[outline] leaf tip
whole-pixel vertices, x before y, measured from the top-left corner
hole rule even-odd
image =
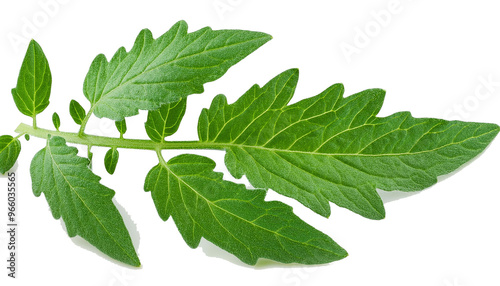
[[[180,20],[173,25],[174,27],[177,26],[185,26],[187,27],[188,25],[186,21],[184,20]]]
[[[264,36],[261,38],[265,41],[263,42],[266,43],[273,39],[273,36],[269,34],[265,33],[261,33],[263,32],[260,33]]]
[[[32,48],[38,51],[43,53],[43,51],[40,45],[36,40],[32,39],[31,39],[29,44],[28,46],[28,50]]]
[[[31,39],[29,43],[29,46],[39,46],[39,44],[35,41],[37,40]]]
[[[340,254],[339,255],[339,259],[337,260],[341,260],[346,258],[350,255],[349,254],[346,250],[342,248],[343,252]]]
[[[297,68],[292,68],[287,71],[288,72],[294,75],[297,74],[298,76],[299,72],[299,69]]]
[[[145,39],[151,39],[152,41],[153,37],[152,32],[147,28],[145,28],[141,30],[137,37],[138,40],[142,38]]]
[[[131,261],[131,263],[127,263],[130,265],[134,267],[141,268],[142,266],[141,262],[137,256],[135,256]]]
[[[378,88],[373,88],[375,89],[371,89],[372,92],[374,96],[378,96],[384,98],[386,94],[386,90]]]
[[[371,218],[375,220],[380,220],[385,219],[386,215],[385,209],[382,205],[382,208],[380,210],[376,210],[376,212],[375,212],[373,217]]]
[[[494,125],[494,131],[496,131],[497,135],[499,131],[500,133],[500,125],[496,124],[492,124]]]

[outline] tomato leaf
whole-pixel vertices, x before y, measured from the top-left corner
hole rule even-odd
[[[0,174],[4,174],[12,168],[16,162],[20,153],[21,149],[21,145],[19,140],[9,135],[0,136]]]
[[[185,154],[172,158],[168,163],[163,161],[150,171],[146,179],[145,190],[150,191],[160,216],[165,220],[171,215],[187,244],[194,248],[199,245],[201,236],[236,256],[247,264],[255,264],[259,258],[266,258],[285,263],[322,264],[347,257],[347,252],[326,235],[315,229],[293,214],[291,207],[276,201],[265,201],[265,190],[248,190],[245,186],[223,180],[221,173],[214,172],[215,162],[206,157]]]
[[[79,235],[107,255],[121,262],[134,266],[140,266],[140,262],[133,246],[132,241],[124,223],[121,215],[112,201],[115,192],[99,183],[101,177],[95,176],[88,167],[89,161],[84,158],[78,157],[76,148],[67,146],[65,140],[60,137],[49,137],[45,148],[38,152],[33,159],[30,170],[32,180],[33,192],[37,197],[44,193],[53,215],[55,219],[63,218],[69,237]]]
[[[147,119],[145,126],[146,131],[150,139],[156,142],[163,142],[165,138],[175,133],[178,129],[186,110],[186,99],[181,99],[180,101],[173,103],[164,105],[157,110],[149,111]]]
[[[271,39],[269,35],[257,32],[238,30],[213,30],[207,27],[191,33],[187,32],[187,25],[183,20],[174,25],[171,29],[157,39],[153,39],[152,34],[148,29],[142,30],[138,36],[132,49],[128,53],[122,46],[108,63],[104,55],[100,54],[94,60],[86,77],[84,85],[84,93],[91,104],[91,111],[98,117],[105,117],[118,121],[122,120],[126,117],[138,114],[138,110],[155,110],[164,104],[176,102],[191,94],[203,92],[203,84],[218,79],[231,67]]]
[[[295,199],[323,216],[330,216],[329,201],[372,219],[382,219],[386,214],[376,188],[384,190],[417,191],[435,184],[438,176],[450,173],[483,151],[499,132],[500,127],[494,124],[452,121],[429,118],[413,118],[409,112],[401,112],[385,117],[376,117],[383,103],[385,92],[379,89],[368,90],[343,98],[344,87],[339,84],[333,85],[320,94],[291,105],[287,105],[294,93],[298,79],[298,70],[288,70],[277,76],[263,87],[254,86],[233,104],[227,104],[226,96],[220,95],[214,99],[210,108],[202,111],[198,127],[200,141],[209,142],[226,150],[225,162],[232,175],[240,179],[244,174],[255,188],[270,188],[279,193]]]
[[[38,114],[45,110],[48,105],[51,91],[52,77],[48,61],[40,45],[36,41],[31,40],[21,67],[16,88],[12,89],[12,94],[16,105],[19,111],[23,114],[33,118]]]

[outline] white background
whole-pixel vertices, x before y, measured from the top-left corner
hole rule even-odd
[[[204,94],[189,96],[188,110],[180,130],[172,139],[195,141],[197,116],[216,94],[223,93],[232,102],[254,83],[263,84],[287,68],[299,68],[301,75],[294,101],[317,94],[333,83],[344,82],[347,95],[369,88],[384,88],[387,94],[381,117],[399,111],[411,111],[414,116],[500,123],[500,32],[500,5],[495,1],[366,0],[362,1],[261,1],[251,0],[145,1],[121,1],[27,0],[21,1],[1,1],[0,9],[0,134],[12,134],[19,122],[32,123],[17,111],[9,91],[14,87],[29,38],[35,38],[43,48],[49,60],[53,76],[51,104],[39,117],[39,126],[52,128],[51,115],[57,110],[62,120],[62,131],[76,131],[77,127],[69,117],[68,108],[71,99],[76,99],[88,110],[89,105],[82,93],[82,83],[91,61],[100,52],[109,58],[123,44],[129,51],[139,30],[148,27],[157,38],[179,20],[187,20],[191,31],[207,26],[217,29],[242,29],[268,32],[274,39],[234,67],[217,82],[207,84]],[[0,263],[0,281],[7,281],[7,285],[204,285],[414,285],[464,286],[481,285],[500,285],[499,183],[500,140],[494,141],[482,156],[429,189],[411,196],[381,192],[386,204],[387,218],[381,221],[371,221],[333,205],[330,219],[320,217],[293,201],[269,192],[269,199],[280,199],[292,205],[299,216],[333,238],[351,254],[347,259],[326,265],[309,267],[263,262],[254,267],[245,265],[232,256],[204,241],[194,250],[185,245],[172,220],[163,223],[157,214],[149,194],[143,191],[144,176],[155,163],[154,153],[144,151],[121,151],[120,163],[114,176],[107,175],[101,162],[106,149],[95,148],[94,171],[104,178],[101,182],[117,191],[115,198],[127,223],[143,265],[141,269],[127,267],[99,255],[80,239],[69,239],[61,223],[52,218],[44,197],[37,198],[31,193],[29,166],[32,157],[45,143],[33,137],[30,142],[23,142],[17,170],[20,181],[18,193],[19,249],[18,280],[6,279],[5,262]],[[117,136],[114,126],[107,121],[101,122],[93,118],[88,125],[89,133]],[[128,120],[128,137],[146,138],[143,128],[146,113]],[[222,152],[194,152],[211,156],[219,161],[217,169],[231,179],[222,164]],[[6,231],[0,233],[0,261],[7,259]],[[0,195],[0,221],[6,221],[6,196]],[[7,181],[4,176],[0,181],[0,189],[6,190]],[[348,46],[353,54],[347,55],[342,48]],[[163,153],[167,158],[177,154],[171,151]]]

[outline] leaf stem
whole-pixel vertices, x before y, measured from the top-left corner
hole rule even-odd
[[[26,124],[22,123],[16,128],[15,132],[24,134],[28,134],[35,137],[46,139],[49,135],[62,137],[69,143],[91,146],[97,146],[115,148],[119,148],[143,150],[154,150],[156,151],[166,149],[199,149],[224,150],[223,146],[218,145],[214,143],[208,143],[196,141],[167,141],[159,143],[151,140],[133,139],[126,139],[91,135],[76,133],[64,132],[53,130],[49,130],[41,128],[35,128]]]
[[[161,164],[166,168],[168,168],[167,165],[167,164],[161,152],[161,149],[157,149],[159,150],[156,150],[156,153],[160,163]]]
[[[26,134],[24,133],[19,133],[15,138],[14,136],[14,140],[16,140],[23,136],[24,135]]]
[[[84,132],[88,121],[93,113],[94,107],[91,107],[91,108],[82,121],[78,134],[78,136],[83,137],[85,135]]]

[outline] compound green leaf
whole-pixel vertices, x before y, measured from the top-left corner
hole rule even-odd
[[[173,158],[167,163],[163,161],[149,172],[145,184],[145,190],[151,192],[160,217],[166,221],[171,215],[187,244],[193,248],[199,246],[201,236],[231,253],[247,264],[255,264],[259,258],[266,258],[285,263],[320,264],[345,258],[348,254],[330,238],[312,227],[293,214],[291,207],[276,201],[265,201],[265,190],[249,190],[244,186],[223,180],[223,174],[214,172],[215,162],[205,157],[185,154]]]
[[[153,39],[151,32],[146,29],[141,31],[132,49],[127,53],[123,47],[118,50],[109,63],[102,53],[95,58],[86,77],[84,85],[84,94],[91,103],[91,111],[98,117],[105,117],[118,121],[126,117],[137,114],[139,109],[144,110],[153,110],[159,108],[163,104],[176,102],[190,94],[203,92],[203,84],[218,79],[231,67],[271,39],[269,35],[263,33],[240,30],[213,30],[207,27],[191,33],[187,33],[187,25],[183,20],[174,25],[171,29],[157,39]]]
[[[86,116],[86,112],[84,108],[78,102],[74,100],[71,100],[69,109],[70,113],[71,116],[76,124],[81,125],[83,121]]]
[[[12,168],[16,162],[21,150],[21,145],[19,140],[9,135],[0,136],[0,174],[4,174]]]
[[[129,234],[126,228],[121,215],[112,201],[115,192],[99,183],[100,179],[88,169],[89,160],[77,156],[77,149],[73,147],[68,147],[64,139],[60,137],[49,137],[45,148],[38,152],[33,159],[30,170],[32,179],[33,193],[38,197],[43,191],[55,219],[63,218],[69,237],[79,235],[107,255],[117,260],[133,266],[140,266],[140,262],[135,251]]]
[[[274,190],[279,193],[295,199],[323,216],[330,216],[329,201],[372,219],[382,219],[385,214],[383,204],[375,188],[384,190],[417,191],[435,184],[438,176],[450,173],[483,151],[499,132],[500,126],[493,124],[453,121],[429,118],[413,118],[409,112],[401,112],[385,117],[376,117],[383,103],[385,92],[376,88],[343,98],[344,88],[339,84],[333,85],[320,94],[291,105],[287,105],[294,93],[298,78],[298,70],[289,70],[281,74],[262,87],[255,85],[233,104],[227,104],[226,96],[220,95],[214,99],[210,108],[202,111],[198,127],[200,141],[226,149],[225,162],[231,174],[238,179],[245,175],[254,187]]]
[[[148,112],[148,117],[145,126],[146,131],[150,139],[156,142],[163,142],[165,138],[175,133],[178,129],[186,110],[186,104],[187,100],[184,98],[179,101],[174,103],[164,105],[157,110],[151,111]]]
[[[51,90],[52,78],[51,73],[47,59],[40,45],[36,41],[31,40],[20,70],[16,88],[12,89],[12,93],[16,106],[21,113],[30,117],[34,117],[46,109],[49,104],[49,99]]]

